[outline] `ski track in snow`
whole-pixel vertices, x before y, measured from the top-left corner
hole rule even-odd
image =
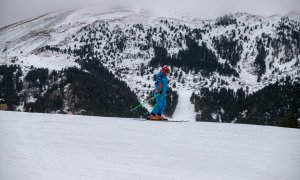
[[[191,122],[195,122],[195,117],[196,115],[194,109],[194,105],[190,102],[190,98],[192,94],[192,91],[190,90],[180,90],[179,93],[179,97],[177,106],[175,111],[173,115],[173,119],[180,120],[188,120]]]
[[[300,140],[300,131],[296,129],[248,125],[200,122],[196,123],[167,123],[148,121],[138,121],[128,118],[95,117],[85,116],[15,112],[6,112],[0,111],[0,179],[7,180],[52,180],[56,179],[71,180],[97,180],[101,179],[110,180],[121,179],[142,180],[177,180],[181,179],[196,180],[203,179],[242,180],[263,180],[284,179],[291,180],[300,179]]]

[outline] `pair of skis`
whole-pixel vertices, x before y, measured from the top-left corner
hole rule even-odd
[[[161,122],[189,122],[186,120],[179,120],[171,119],[157,120],[152,120],[148,118],[132,118],[135,120],[142,121],[146,121]]]
[[[151,119],[148,117],[145,119],[138,119],[140,120],[149,121],[153,121],[168,122],[187,122],[189,121],[183,120],[174,120],[170,119],[156,120]],[[153,99],[159,95],[161,94],[157,94],[157,95],[143,102],[137,106],[129,110],[132,111],[133,111],[140,107],[141,107],[145,104],[149,102],[149,101]],[[149,109],[148,112],[145,113],[144,116],[150,113],[157,105],[156,103],[149,112]]]

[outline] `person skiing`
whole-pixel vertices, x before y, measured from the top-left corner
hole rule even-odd
[[[72,115],[72,113],[70,109],[67,109],[67,115]]]
[[[162,70],[157,74],[156,79],[154,92],[154,96],[157,104],[156,104],[149,117],[148,118],[148,119],[153,120],[167,120],[162,115],[166,106],[166,94],[169,93],[168,88],[168,81],[167,76],[169,75],[170,71],[169,67],[167,66],[163,66]]]

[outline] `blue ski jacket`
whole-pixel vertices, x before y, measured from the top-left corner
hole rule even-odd
[[[165,96],[168,89],[168,80],[166,76],[167,75],[165,75],[161,72],[157,75],[156,79],[155,88],[156,86],[155,90],[155,94],[159,94],[161,91],[161,94]]]

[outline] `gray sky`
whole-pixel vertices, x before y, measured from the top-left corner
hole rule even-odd
[[[162,16],[168,16],[174,13],[181,13],[184,15],[190,14],[204,19],[215,18],[227,13],[246,12],[259,15],[268,16],[275,14],[286,14],[292,11],[300,12],[300,0],[105,0],[33,0],[0,0],[0,27],[2,27],[29,18],[34,17],[53,11],[71,8],[78,8],[86,6],[99,6],[107,8],[118,6],[119,7],[133,7],[149,9],[157,15]]]

